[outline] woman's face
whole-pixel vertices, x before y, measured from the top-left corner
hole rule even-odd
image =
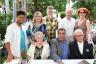
[[[86,12],[82,10],[80,10],[79,15],[81,17],[86,17]]]
[[[37,22],[41,22],[42,20],[42,16],[35,16],[36,23]]]
[[[35,37],[36,42],[40,44],[41,43],[43,42],[43,37],[39,35]]]

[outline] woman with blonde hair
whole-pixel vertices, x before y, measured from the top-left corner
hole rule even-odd
[[[32,42],[31,40],[32,38],[34,38],[34,35],[37,31],[41,31],[45,36],[47,36],[46,25],[43,22],[42,18],[43,16],[42,16],[42,13],[40,11],[37,11],[34,14],[32,22],[29,24],[28,30],[26,32],[29,39]],[[31,38],[31,39],[30,38]]]
[[[46,26],[47,25],[43,24],[43,18],[42,20],[43,17],[41,12],[40,11],[36,11],[34,14],[32,24],[33,22],[33,26],[32,30],[33,34],[37,32],[38,31],[40,31],[44,34],[46,34]]]
[[[84,34],[84,40],[86,40],[87,39],[89,43],[92,43],[91,32],[90,25],[90,21],[86,19],[88,18],[86,18],[89,13],[88,9],[83,7],[82,7],[80,8],[79,8],[77,12],[78,14],[78,18],[75,25],[75,29],[79,28],[83,30]]]

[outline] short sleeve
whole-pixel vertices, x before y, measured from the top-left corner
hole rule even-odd
[[[11,44],[12,41],[13,36],[12,38],[13,35],[13,30],[11,26],[8,26],[6,31],[5,38],[5,43],[10,42]]]

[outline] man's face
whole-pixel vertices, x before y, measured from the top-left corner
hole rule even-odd
[[[72,10],[67,10],[66,12],[66,16],[71,17],[72,15]]]
[[[62,41],[65,39],[65,31],[64,30],[60,30],[59,32],[58,30],[58,39]]]
[[[25,21],[25,15],[20,15],[16,17],[16,21],[21,24]]]
[[[47,11],[47,15],[52,16],[53,14],[53,9],[48,9]]]
[[[79,42],[83,42],[84,34],[80,32],[79,32],[74,35],[75,39]]]

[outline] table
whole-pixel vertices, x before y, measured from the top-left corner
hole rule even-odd
[[[28,64],[58,64],[52,60],[30,60],[30,63]],[[82,60],[83,62],[83,59],[76,60],[74,59],[72,60],[61,60],[65,63],[63,64],[77,64],[81,62]],[[85,59],[85,61],[86,61],[91,64],[93,64],[94,60],[92,59],[88,60],[90,59]]]
[[[57,63],[52,60],[30,60],[28,61],[30,62],[26,63],[26,60],[24,64],[57,64]],[[68,60],[61,60],[65,63],[63,64],[77,64],[81,62],[82,60],[83,62],[83,59],[79,59],[78,61],[78,59],[74,59],[70,60],[66,59]],[[20,61],[20,59],[15,59],[17,60],[12,60],[12,62],[6,63],[3,64],[18,64]],[[86,60],[89,64],[93,64],[94,60],[95,59],[85,59],[85,62]]]

